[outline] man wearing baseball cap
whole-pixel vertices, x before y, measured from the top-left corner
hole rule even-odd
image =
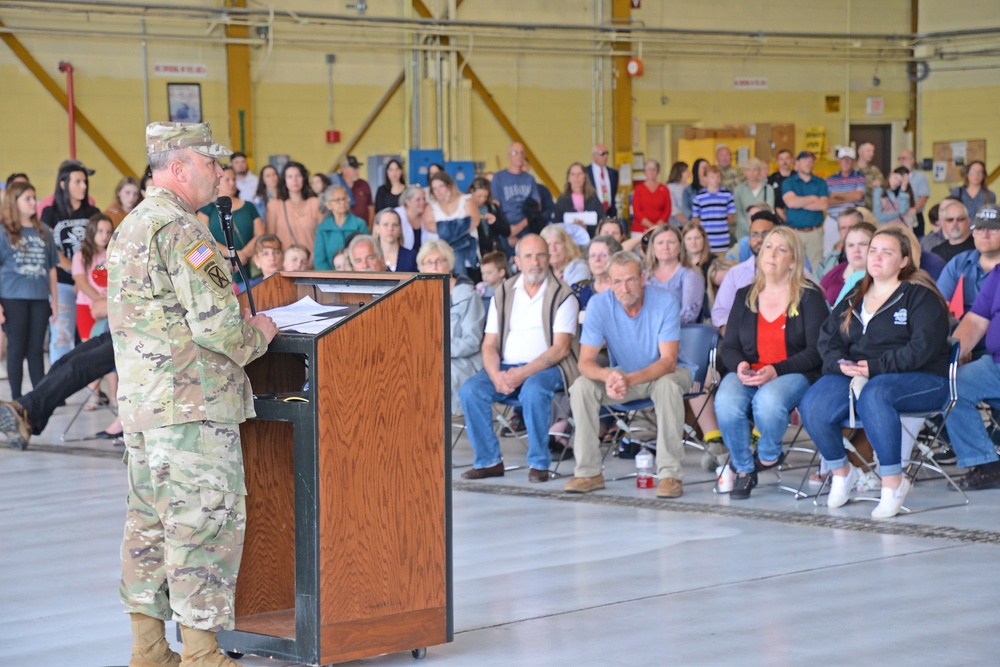
[[[215,631],[234,628],[234,596],[245,531],[246,508],[239,424],[254,415],[252,391],[243,366],[264,354],[277,329],[267,315],[241,316],[228,267],[208,229],[196,218],[196,210],[214,200],[222,171],[217,160],[232,153],[213,140],[209,124],[153,123],[146,128],[146,147],[153,178],[145,199],[123,220],[108,249],[108,313],[119,377],[119,405],[127,450],[129,489],[123,545],[120,596],[131,616],[134,644],[130,666],[179,665],[194,667],[237,665],[218,651]],[[178,620],[183,640],[183,656],[172,653],[165,639],[163,620]]]
[[[794,173],[782,183],[782,198],[786,206],[786,223],[797,232],[803,241],[809,261],[812,266],[818,266],[823,258],[823,225],[829,198],[829,191],[826,181],[813,175],[812,171],[815,161],[815,155],[809,151],[801,151],[796,157]]]
[[[365,221],[371,229],[374,218],[374,202],[370,186],[364,179],[360,178],[359,170],[363,163],[359,162],[355,156],[349,155],[341,162],[341,171],[345,184],[352,194],[351,213]]]
[[[842,146],[837,151],[837,157],[840,167],[839,172],[830,176],[826,180],[829,193],[827,216],[824,222],[824,252],[828,254],[839,241],[839,234],[837,221],[841,212],[847,209],[860,205],[864,199],[866,183],[865,176],[854,168],[856,156],[855,150],[849,146]]]
[[[958,467],[970,469],[959,484],[965,491],[1000,487],[1000,458],[986,430],[978,405],[981,401],[994,402],[1000,400],[1000,270],[994,268],[987,276],[970,310],[963,318],[953,335],[961,344],[961,355],[968,355],[984,337],[987,353],[972,362],[960,366],[958,372],[958,401],[950,416],[947,424],[952,446],[957,456]],[[1000,235],[1000,210],[994,205],[986,205],[978,211],[974,223],[975,234]]]

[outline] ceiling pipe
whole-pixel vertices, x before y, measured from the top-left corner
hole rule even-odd
[[[71,63],[65,61],[61,61],[58,66],[59,71],[66,74],[67,82],[68,115],[69,131],[69,155],[71,159],[77,159],[75,131],[76,127],[75,108],[74,75],[74,69]]]

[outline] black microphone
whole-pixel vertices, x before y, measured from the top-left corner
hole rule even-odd
[[[249,276],[239,259],[235,247],[232,208],[232,199],[227,196],[221,196],[216,199],[215,205],[218,211],[224,235],[225,236],[234,275],[239,275],[242,279],[247,294],[248,302],[252,315],[256,315],[257,313],[251,289]]]

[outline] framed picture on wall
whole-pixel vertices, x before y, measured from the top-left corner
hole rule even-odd
[[[201,123],[203,118],[202,111],[200,83],[167,83],[167,91],[169,118],[170,122]]]

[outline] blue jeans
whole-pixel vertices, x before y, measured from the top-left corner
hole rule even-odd
[[[763,461],[775,461],[782,454],[782,439],[788,427],[790,413],[799,403],[809,387],[809,380],[803,375],[798,373],[783,375],[759,387],[744,386],[734,371],[724,377],[715,396],[715,410],[723,440],[730,451],[732,467],[739,473],[752,473],[755,467],[751,447],[751,427],[748,415],[752,415],[753,421],[761,435],[758,445],[758,456]]]
[[[943,407],[948,398],[947,378],[920,372],[879,374],[869,381],[855,402],[855,415],[860,421],[879,459],[880,474],[884,476],[902,473],[902,429],[899,412],[917,412],[934,410]],[[805,428],[831,469],[843,467],[848,461],[842,434],[842,425],[849,417],[849,387],[851,378],[837,374],[823,376],[806,393],[801,402],[800,410]]]
[[[73,285],[58,283],[58,317],[56,322],[50,325],[50,343],[49,350],[50,364],[57,361],[75,347],[76,327],[76,298]]]
[[[517,399],[521,403],[528,437],[527,461],[530,467],[540,470],[547,470],[552,462],[548,446],[552,399],[555,393],[564,390],[562,374],[558,367],[550,367],[527,378],[517,391],[509,395],[497,392],[486,371],[482,369],[460,388],[459,395],[465,417],[468,436],[475,454],[474,468],[488,468],[502,461],[499,442],[493,427],[492,404],[507,398]],[[513,365],[501,364],[501,370],[513,369]]]
[[[989,399],[1000,399],[1000,365],[994,362],[992,355],[987,354],[974,362],[958,367],[958,401],[947,421],[948,433],[951,443],[958,458],[957,462],[960,467],[965,468],[997,461],[998,457],[993,444],[988,435],[977,405],[981,401]]]

